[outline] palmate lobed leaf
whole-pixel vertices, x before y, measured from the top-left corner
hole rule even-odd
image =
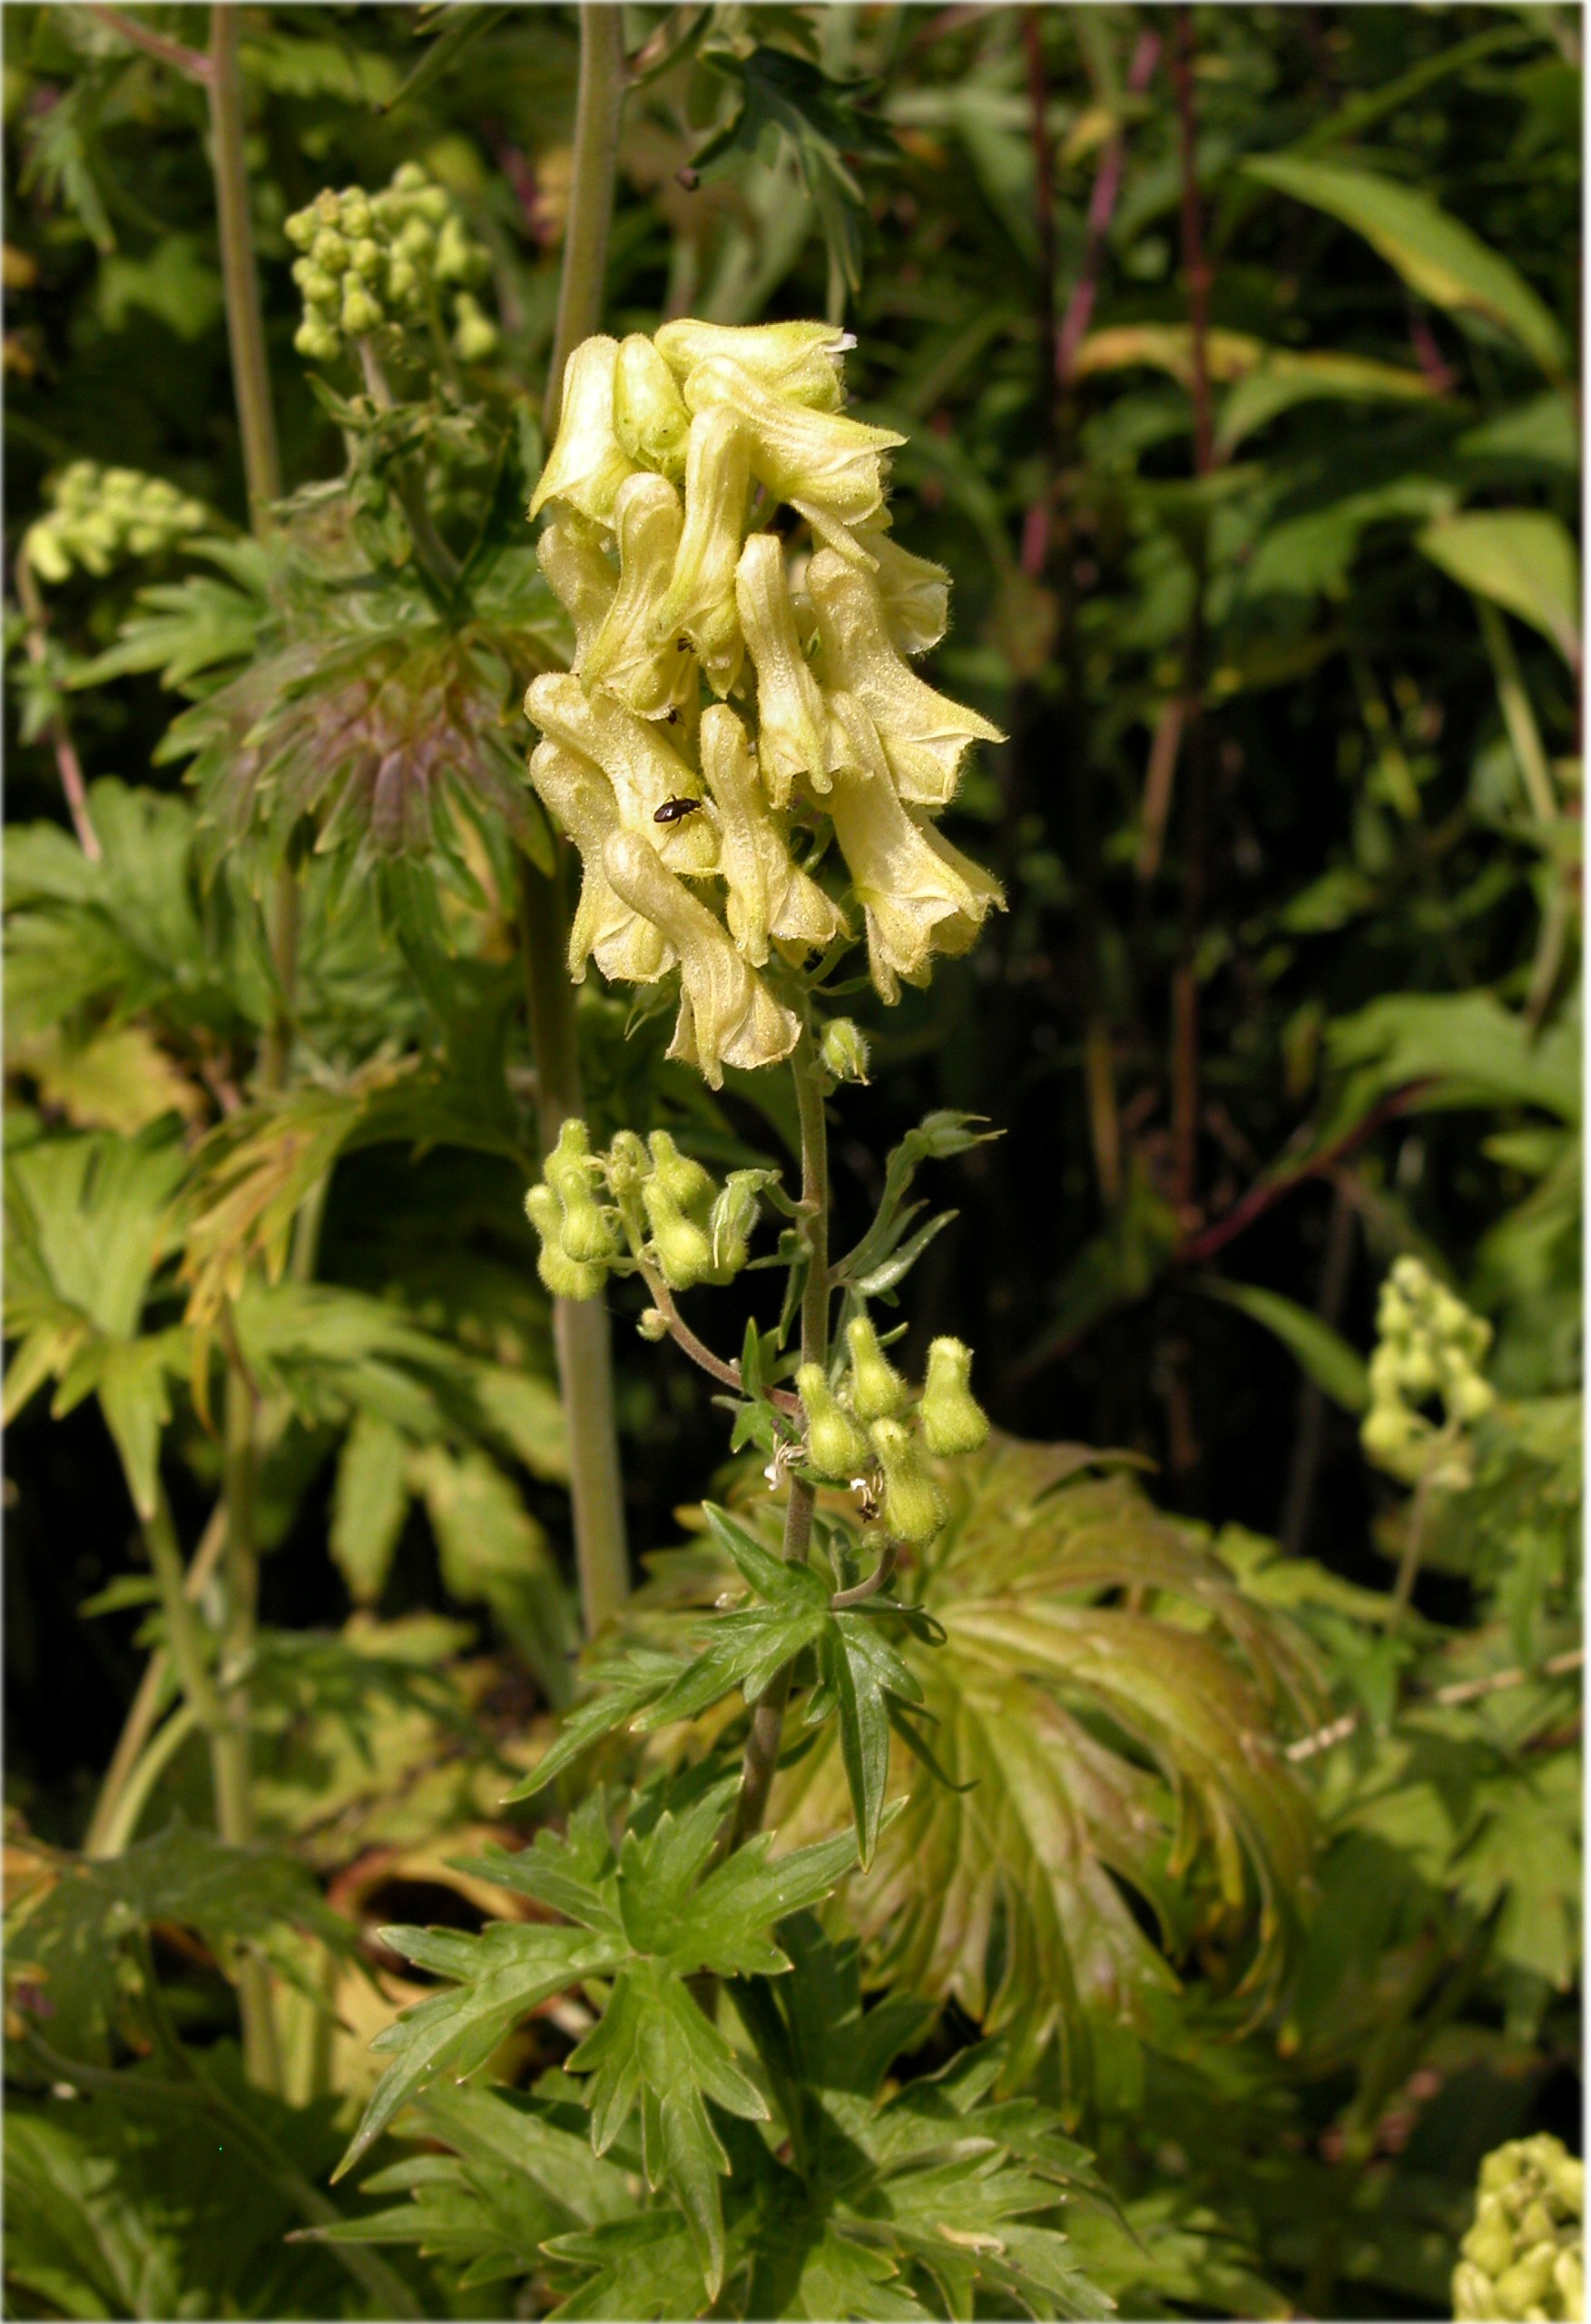
[[[897,1738],[889,1776],[906,1802],[849,1903],[878,1975],[938,2000],[953,1997],[987,2030],[1005,2034],[1019,2070],[1056,2042],[1066,2073],[1084,2079],[1089,2020],[1143,2022],[1153,1997],[1174,1984],[1170,1962],[1202,1925],[1240,1948],[1234,1983],[1258,1996],[1282,1968],[1311,1866],[1311,1822],[1304,1793],[1277,1749],[1276,1723],[1294,1705],[1312,1721],[1316,1693],[1303,1649],[1282,1619],[1248,1599],[1229,1571],[1154,1509],[1128,1477],[1089,1474],[1099,1455],[997,1439],[948,1479],[954,1513],[921,1578],[921,1605],[944,1621],[948,1642],[930,1652],[908,1639],[899,1650],[920,1686],[930,1748],[957,1790],[938,1783]],[[791,1841],[833,1827],[848,1777],[830,1730],[779,1777],[771,1815]],[[1149,1908],[1160,1928],[1159,1946],[1146,1934],[1129,1896]]]

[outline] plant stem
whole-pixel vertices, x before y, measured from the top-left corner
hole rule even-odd
[[[801,1361],[823,1367],[828,1362],[830,1279],[828,1254],[830,1189],[822,1073],[809,1030],[804,1029],[791,1059],[798,1103],[802,1159],[801,1232],[807,1246],[807,1274],[801,1301]],[[776,1770],[794,1663],[780,1669],[755,1706],[742,1758],[741,1780],[732,1830],[730,1850],[740,1846],[761,1828]],[[785,1562],[805,1564],[809,1554],[815,1495],[811,1485],[797,1476],[791,1478],[782,1546]]]
[[[601,0],[584,0],[579,9],[580,55],[572,163],[571,192],[553,349],[544,404],[544,428],[550,440],[555,429],[561,407],[563,376],[570,352],[597,328],[603,310],[606,257],[613,207],[620,118],[626,80],[622,10]]]
[[[613,1385],[609,1323],[603,1302],[559,1300],[553,1302],[554,1336],[568,1437],[575,1550],[585,1633],[590,1637],[623,1605],[628,1594],[628,1560]],[[543,878],[526,862],[520,885],[529,1032],[535,1069],[538,1128],[543,1156],[552,1151],[565,1119],[584,1110],[575,1013],[566,965],[566,931],[561,881]]]
[[[191,1699],[180,1702],[149,1744],[121,1787],[99,1837],[99,1844],[84,1852],[106,1859],[119,1855],[132,1843],[154,1787],[182,1747],[201,1726],[197,1712]]]
[[[85,856],[94,863],[101,860],[102,851],[90,812],[81,762],[63,710],[58,707],[51,711],[45,731],[54,755],[63,791],[76,836]],[[30,661],[41,670],[47,662],[46,615],[23,541],[14,559],[13,578],[25,618],[24,644]]]
[[[268,505],[280,496],[280,472],[252,234],[239,53],[240,9],[218,0],[211,11],[210,71],[206,78],[212,144],[212,160],[228,335],[251,524],[259,531]]]
[[[591,1636],[629,1596],[628,1565],[608,1318],[602,1302],[554,1301],[554,1337],[569,1441],[575,1539],[585,1630]],[[543,413],[549,438],[555,428],[567,356],[600,322],[625,72],[622,11],[588,1],[580,7],[580,57],[570,199],[555,330]],[[543,1153],[550,1151],[565,1118],[583,1111],[575,1004],[566,963],[567,921],[560,866],[548,880],[525,864],[521,901],[529,1028]]]
[[[411,463],[400,460],[392,470],[393,487],[408,528],[417,562],[445,596],[451,596],[458,576],[459,566],[436,528],[426,502],[423,481]],[[382,365],[369,337],[361,334],[357,341],[361,369],[368,393],[379,410],[386,413],[393,408],[393,398]]]

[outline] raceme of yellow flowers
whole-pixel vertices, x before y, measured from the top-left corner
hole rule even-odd
[[[543,570],[575,625],[575,667],[535,680],[525,706],[544,737],[529,762],[535,788],[580,852],[584,878],[568,953],[570,970],[647,984],[679,968],[682,998],[672,1050],[719,1085],[723,1066],[761,1067],[790,1053],[800,1028],[765,970],[819,952],[849,930],[844,904],[860,908],[874,983],[886,1002],[928,977],[933,955],[964,953],[1001,894],[997,881],[940,836],[933,818],[952,801],[968,743],[1004,739],[990,723],[932,689],[909,667],[946,630],[948,575],[894,543],[885,500],[888,454],[904,439],[844,413],[840,368],[850,337],[820,322],[734,328],[680,319],[646,336],[588,338],[568,360],[557,436],[529,513],[554,512],[538,547]],[[848,873],[842,904],[812,876],[830,831]]]

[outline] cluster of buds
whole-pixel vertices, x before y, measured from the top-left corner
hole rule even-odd
[[[806,1454],[810,1467],[823,1478],[850,1483],[864,1496],[864,1510],[881,1499],[882,1517],[889,1533],[909,1547],[922,1548],[940,1531],[947,1515],[945,1499],[922,1454],[951,1459],[977,1450],[988,1437],[989,1422],[969,1390],[971,1352],[962,1342],[945,1336],[931,1342],[926,1380],[916,1398],[908,1382],[888,1359],[871,1321],[862,1315],[847,1326],[848,1364],[836,1382],[817,1364],[803,1364],[796,1374],[796,1386],[807,1421]]]
[[[530,510],[554,509],[538,547],[543,570],[575,627],[574,668],[535,680],[525,706],[544,737],[529,762],[532,783],[581,852],[584,877],[568,961],[577,981],[593,958],[605,976],[645,984],[679,969],[682,1000],[671,1054],[696,1064],[716,1087],[723,1066],[761,1067],[790,1053],[800,1024],[761,973],[776,954],[793,962],[845,932],[844,913],[810,873],[831,832],[863,916],[873,981],[887,1002],[928,976],[933,955],[965,952],[1001,893],[994,880],[940,837],[933,820],[953,799],[967,745],[999,731],[928,686],[908,666],[946,628],[949,576],[893,542],[884,499],[888,453],[904,439],[841,411],[840,360],[850,339],[820,322],[737,328],[679,319],[647,337],[587,339],[565,371],[560,428]],[[806,527],[807,547],[791,549],[781,506]]]
[[[444,328],[444,301],[450,310],[453,350],[462,361],[484,361],[496,351],[498,333],[474,293],[489,269],[486,250],[471,237],[451,196],[415,162],[400,165],[388,188],[372,195],[357,187],[322,191],[309,206],[287,218],[285,232],[300,253],[292,272],[304,298],[304,318],[294,341],[299,351],[311,360],[331,362],[353,341],[388,329]]]
[[[1378,1342],[1369,1366],[1371,1403],[1360,1431],[1366,1458],[1403,1482],[1460,1489],[1469,1479],[1470,1464],[1462,1433],[1493,1406],[1497,1397],[1478,1368],[1491,1343],[1491,1326],[1436,1280],[1417,1256],[1400,1256],[1381,1286],[1378,1310]],[[1422,1408],[1439,1400],[1444,1414],[1439,1423]]]
[[[1456,2319],[1570,2319],[1584,2315],[1584,2167],[1556,2137],[1546,2133],[1504,2144],[1485,2158],[1479,2175],[1475,2221],[1462,2240],[1451,2285]]]
[[[724,1285],[747,1265],[762,1190],[775,1182],[776,1173],[763,1169],[732,1170],[721,1187],[700,1163],[680,1152],[669,1133],[654,1130],[644,1143],[634,1131],[620,1131],[605,1152],[593,1152],[585,1122],[573,1116],[565,1122],[540,1180],[525,1195],[525,1211],[542,1241],[537,1271],[545,1288],[555,1296],[580,1300],[599,1296],[612,1274],[656,1275],[673,1292],[684,1292],[702,1283]],[[640,1320],[643,1336],[660,1340],[668,1326],[660,1310],[650,1307]]]
[[[64,580],[75,566],[96,576],[104,576],[122,557],[152,556],[164,553],[184,537],[205,530],[214,522],[205,507],[165,480],[125,468],[103,468],[89,459],[74,462],[49,484],[52,508],[27,529],[23,547],[36,577],[52,585]]]

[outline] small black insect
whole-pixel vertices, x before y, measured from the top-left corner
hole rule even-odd
[[[673,796],[666,800],[654,812],[654,823],[665,825],[676,822],[701,809],[703,803],[700,798]]]
[[[676,725],[680,721],[680,713],[677,706],[671,705],[666,712],[666,723]]]

